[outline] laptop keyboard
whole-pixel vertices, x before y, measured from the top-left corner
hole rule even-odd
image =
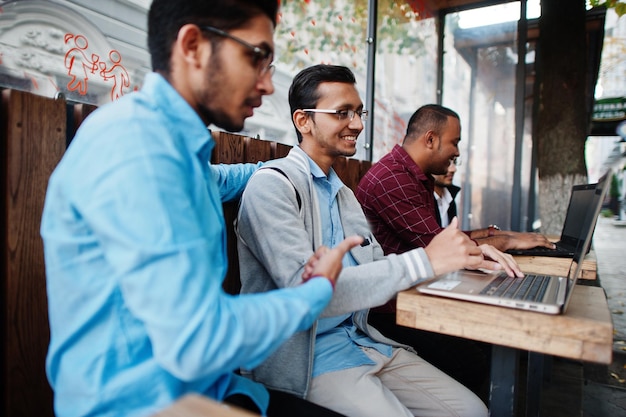
[[[529,274],[522,278],[510,277],[505,273],[502,273],[492,281],[489,285],[479,293],[483,295],[497,296],[512,299],[528,301],[536,301],[542,299],[546,291],[549,281],[549,276]]]

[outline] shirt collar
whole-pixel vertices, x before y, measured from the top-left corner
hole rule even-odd
[[[161,75],[153,72],[152,72],[145,76],[142,92],[152,99],[158,110],[165,114],[169,122],[174,129],[178,131],[178,135],[181,139],[192,152],[204,157],[208,154],[209,159],[214,145],[213,139],[207,127],[193,108],[189,105],[172,85]]]
[[[441,201],[440,200],[448,205],[453,199],[452,195],[447,187],[443,187],[443,194],[444,195],[440,196],[436,193],[434,193],[434,195],[437,201]]]
[[[391,152],[393,157],[399,164],[403,166],[417,179],[422,182],[426,184],[428,188],[432,191],[434,191],[434,180],[431,175],[426,175],[410,156],[407,152],[403,147],[399,145],[395,145]]]
[[[338,192],[344,185],[332,167],[329,172],[328,177],[314,160],[307,154],[304,152],[305,155],[308,160],[311,174],[314,180],[327,180],[330,184],[334,193]]]

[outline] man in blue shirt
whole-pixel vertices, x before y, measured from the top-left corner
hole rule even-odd
[[[153,0],[148,19],[148,41],[154,73],[148,75],[141,90],[100,108],[84,122],[49,181],[41,228],[44,243],[51,338],[45,369],[54,392],[56,416],[146,416],[156,412],[186,393],[199,393],[218,400],[229,401],[269,416],[337,414],[292,396],[274,392],[233,372],[240,368],[255,368],[294,333],[308,329],[331,299],[335,280],[341,268],[341,258],[350,247],[363,241],[359,236],[346,239],[338,250],[322,248],[303,263],[305,285],[260,295],[230,296],[221,287],[227,267],[222,201],[238,197],[257,165],[210,166],[209,161],[214,142],[207,127],[211,123],[229,130],[241,130],[244,121],[272,90],[273,33],[277,9],[277,0]]]

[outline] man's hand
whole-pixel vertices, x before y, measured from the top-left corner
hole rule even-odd
[[[505,251],[511,249],[528,249],[536,247],[545,247],[551,249],[555,249],[556,245],[543,235],[537,233],[525,232],[503,231],[499,231],[495,236],[478,238],[476,240],[480,245],[487,244],[492,246],[501,251]]]
[[[435,273],[437,275],[460,269],[477,269],[504,270],[510,276],[524,276],[512,256],[504,253],[492,246],[485,244],[478,246],[464,233],[458,229],[458,219],[455,217],[447,228],[437,235],[425,249]]]
[[[363,237],[355,235],[347,238],[334,248],[330,249],[325,246],[320,246],[306,263],[302,277],[304,282],[311,278],[317,276],[321,276],[327,278],[331,283],[334,288],[339,275],[342,269],[342,260],[345,254],[353,247],[363,242]]]
[[[525,232],[519,232],[507,231],[506,234],[510,236],[508,249],[527,249],[537,247],[545,247],[551,249],[555,249],[556,247],[554,243],[549,240],[546,236],[537,233]]]
[[[487,244],[481,244],[479,247],[485,257],[490,259],[485,259],[481,268],[492,270],[504,270],[510,277],[523,277],[524,275],[519,268],[518,264],[510,254],[504,253],[492,246]]]
[[[481,249],[464,233],[458,229],[458,218],[454,217],[448,226],[443,231],[436,235],[430,243],[424,248],[436,275],[454,271],[462,268],[477,269],[483,265],[484,259]]]

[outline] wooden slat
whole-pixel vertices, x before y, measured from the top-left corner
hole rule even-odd
[[[224,220],[226,225],[227,239],[226,243],[227,247],[228,267],[227,273],[222,285],[223,289],[228,293],[234,295],[239,293],[241,288],[239,264],[238,258],[237,241],[236,235],[234,229],[234,222],[236,218],[239,205],[239,200],[223,203]]]
[[[73,126],[68,126],[68,136],[72,138],[80,126],[87,117],[97,109],[97,106],[86,104],[77,104],[73,106]]]
[[[3,191],[2,203],[6,220],[6,239],[3,245],[3,279],[5,315],[3,340],[6,345],[4,361],[6,371],[3,375],[6,398],[5,416],[53,416],[52,401],[52,392],[45,375],[45,357],[49,341],[49,332],[43,247],[39,232],[40,222],[48,179],[64,152],[66,140],[66,103],[13,90],[3,90],[3,125],[6,141],[2,147],[7,151],[1,164],[6,169],[2,171]]]
[[[359,182],[368,171],[371,167],[372,165],[372,161],[362,160],[360,163]]]
[[[238,201],[224,203],[222,206],[225,220],[227,236],[227,243],[228,269],[223,284],[223,289],[230,294],[237,294],[240,290],[239,270],[236,238],[233,223],[237,213]],[[217,164],[222,163],[241,163],[245,162],[245,137],[235,134],[220,131],[216,131],[211,133],[216,143],[213,151],[211,163]]]
[[[271,159],[272,147],[272,143],[268,141],[258,139],[254,139],[249,137],[244,137],[245,149],[245,156],[244,161],[246,162],[255,163],[261,161],[265,162]]]
[[[181,398],[169,407],[157,413],[152,415],[152,417],[253,417],[258,415],[242,409],[229,405],[217,402],[206,397],[194,394],[190,394]]]
[[[227,243],[228,269],[222,285],[224,290],[231,294],[235,294],[239,293],[241,286],[239,276],[239,268],[236,236],[234,230],[234,221],[237,215],[238,201],[226,202],[222,205],[226,227],[227,237]],[[211,132],[216,144],[213,153],[211,162],[215,164],[224,163],[241,163],[246,162],[245,158],[246,152],[246,138],[240,135],[219,131]]]
[[[242,136],[225,132],[217,131],[215,132],[211,132],[216,144],[212,156],[212,163],[240,163],[244,162],[244,141]]]
[[[289,153],[292,148],[292,146],[276,142],[272,142],[272,152],[271,159],[278,159],[284,157]]]
[[[347,186],[354,191],[356,191],[356,188],[361,177],[361,165],[359,160],[343,157],[339,157],[333,165],[334,170],[344,183]]]

